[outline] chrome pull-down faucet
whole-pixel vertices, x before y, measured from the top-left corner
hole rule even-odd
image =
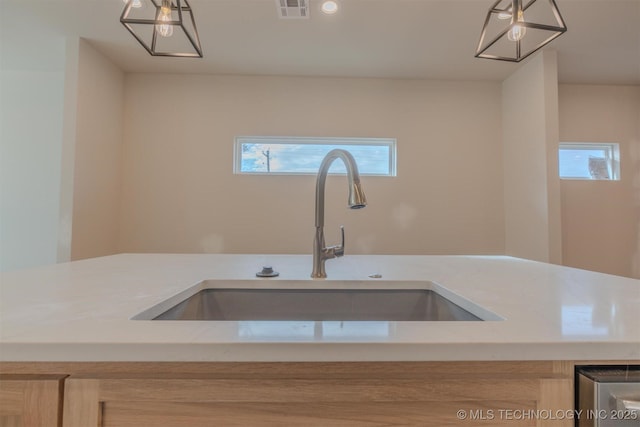
[[[328,247],[325,246],[324,231],[324,206],[326,178],[330,167],[334,160],[340,158],[344,163],[346,167],[349,190],[348,205],[350,209],[357,209],[364,208],[367,203],[360,181],[357,165],[352,155],[347,151],[340,149],[334,149],[326,155],[321,164],[317,175],[316,188],[315,227],[316,227],[313,252],[313,270],[311,276],[313,278],[326,278],[325,264],[325,260],[343,256],[345,246],[344,229],[341,225],[341,244]]]

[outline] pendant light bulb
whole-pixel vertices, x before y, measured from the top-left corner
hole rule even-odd
[[[171,11],[171,0],[162,0],[162,3],[158,17],[158,20],[164,22],[172,22]],[[156,24],[155,28],[158,33],[163,37],[168,37],[172,36],[173,32],[173,25],[169,24]]]
[[[522,39],[526,34],[526,27],[521,23],[524,23],[523,14],[522,10],[518,10],[517,18],[512,25],[507,34],[508,39],[511,41],[518,41]]]

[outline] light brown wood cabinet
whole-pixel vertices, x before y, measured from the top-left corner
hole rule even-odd
[[[155,373],[147,367],[142,371],[119,369],[113,372],[94,375],[88,372],[70,376],[65,382],[63,427],[134,427],[152,426],[175,427],[244,426],[317,426],[328,427],[391,426],[573,426],[572,419],[543,419],[533,416],[536,410],[560,411],[573,409],[573,368],[562,362],[444,362],[440,363],[318,363],[202,364],[194,368],[177,364],[162,366]]]
[[[64,375],[0,375],[0,427],[59,427],[62,423],[62,396]]]
[[[286,426],[350,427],[401,426],[506,426],[573,427],[573,421],[567,412],[574,408],[574,369],[576,364],[628,364],[623,361],[510,361],[506,362],[344,362],[322,363],[217,363],[213,362],[163,363],[122,362],[42,363],[0,362],[0,427],[179,427],[240,426],[245,427]]]

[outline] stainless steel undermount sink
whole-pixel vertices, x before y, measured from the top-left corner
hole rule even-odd
[[[312,281],[271,281],[259,284],[266,287],[256,287],[256,282],[227,280],[221,281],[210,280],[201,283],[135,316],[134,320],[244,321],[467,321],[500,320],[498,316],[432,282],[323,281],[320,285]]]

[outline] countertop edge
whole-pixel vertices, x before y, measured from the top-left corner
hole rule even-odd
[[[38,343],[2,344],[0,355],[0,362],[435,362],[458,361],[532,361],[555,360],[561,361],[618,360],[640,362],[640,345],[633,343],[610,344],[594,350],[592,343],[535,344],[485,343],[446,344],[404,343],[355,343],[351,342],[321,343],[244,343],[218,344],[169,344],[165,343],[117,344],[88,343],[84,344],[44,344]]]

